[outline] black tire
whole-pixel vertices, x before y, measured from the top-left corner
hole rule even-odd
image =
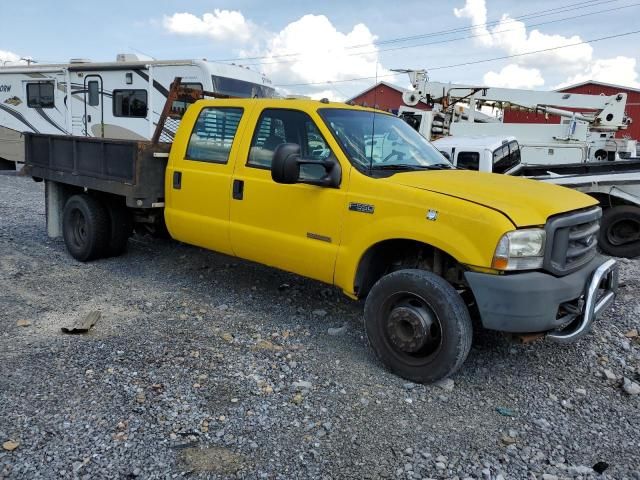
[[[395,271],[383,277],[372,287],[365,304],[365,329],[371,347],[383,364],[392,372],[406,379],[419,383],[430,383],[450,376],[463,364],[470,350],[473,336],[471,321],[467,307],[458,292],[442,278],[430,272],[412,269]]]
[[[601,226],[598,240],[601,250],[605,253],[612,256],[632,258],[640,256],[640,207],[629,205],[621,205],[605,209],[601,222]]]
[[[84,262],[102,257],[105,253],[108,245],[109,235],[109,216],[106,209],[100,201],[85,194],[71,196],[66,203],[63,212],[63,235],[66,246],[69,252],[75,259]]]
[[[110,234],[106,252],[106,256],[118,256],[124,253],[127,248],[129,238],[133,232],[133,221],[131,213],[124,205],[110,201],[107,206],[110,222]]]

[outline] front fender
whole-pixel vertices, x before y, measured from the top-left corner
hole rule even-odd
[[[504,233],[514,228],[513,224],[500,212],[463,200],[435,193],[412,189],[407,192],[411,198],[401,200],[402,195],[397,195],[392,201],[389,197],[382,203],[378,197],[373,214],[369,214],[350,210],[344,223],[345,226],[337,259],[334,277],[334,283],[348,295],[353,296],[355,279],[361,260],[370,248],[386,240],[411,240],[435,247],[448,254],[461,263],[473,267],[490,268],[497,242]],[[426,219],[428,210],[437,211],[437,218],[433,220]],[[372,199],[360,197],[351,201],[361,203],[371,203]]]

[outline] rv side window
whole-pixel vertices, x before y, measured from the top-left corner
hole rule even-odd
[[[54,86],[53,82],[39,82],[35,83],[31,83],[27,84],[27,105],[31,108],[54,108]]]
[[[147,116],[147,91],[140,89],[132,90],[113,90],[113,114],[117,117],[134,117],[143,118]]]
[[[200,112],[189,141],[185,159],[192,160],[226,164],[230,153],[235,135],[243,113],[243,108],[223,107],[205,108]]]
[[[456,166],[461,169],[474,170],[476,171],[479,170],[480,156],[478,152],[466,152],[462,151],[458,153]]]
[[[212,75],[213,92],[228,95],[232,97],[251,98],[258,98],[273,97],[275,92],[273,88],[238,79]]]
[[[88,81],[88,106],[99,106],[99,81]]]

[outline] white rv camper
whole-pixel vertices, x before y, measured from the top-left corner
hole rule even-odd
[[[166,100],[171,83],[177,76],[182,77],[182,86],[238,97],[273,97],[275,91],[266,77],[245,67],[197,60],[146,61],[129,54],[118,54],[116,62],[98,63],[76,59],[67,64],[42,65],[38,64],[0,67],[0,163],[13,165],[24,160],[24,146],[21,132],[32,132],[125,139],[151,139]],[[187,105],[176,102],[173,106],[174,112],[186,109]],[[170,130],[164,132],[163,141],[172,136]]]

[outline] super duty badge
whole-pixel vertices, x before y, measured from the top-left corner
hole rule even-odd
[[[358,212],[363,213],[373,214],[374,212],[374,206],[369,204],[351,202],[349,205],[349,210]]]

